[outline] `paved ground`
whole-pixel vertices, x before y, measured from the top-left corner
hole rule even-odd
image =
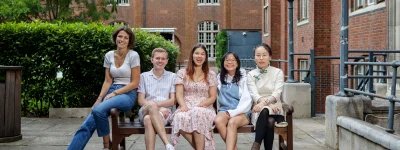
[[[22,131],[23,139],[19,141],[8,143],[0,143],[0,150],[54,150],[65,149],[70,141],[73,134],[83,120],[83,118],[64,118],[60,119],[52,118],[22,118]],[[294,150],[300,150],[304,149],[311,150],[330,150],[324,145],[325,133],[324,117],[320,117],[318,118],[294,119]],[[127,140],[127,146],[129,150],[145,150],[144,135],[132,135]],[[238,150],[246,150],[250,149],[254,137],[254,133],[248,134],[239,134],[238,143]],[[95,133],[94,135],[86,147],[87,150],[102,149],[102,141]],[[219,150],[225,149],[225,145],[224,143],[218,134],[214,134],[216,142],[216,149]],[[184,150],[191,149],[188,143],[182,138],[176,148]],[[157,139],[156,149],[164,149],[161,140]],[[277,142],[277,139],[275,139],[275,146]],[[273,147],[277,150],[276,146]]]

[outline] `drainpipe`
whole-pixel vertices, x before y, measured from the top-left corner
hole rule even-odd
[[[142,12],[142,28],[145,28],[147,23],[146,24],[147,20],[146,22],[147,8],[147,0],[143,0],[142,3],[143,3]]]
[[[348,14],[348,0],[341,0],[341,14],[342,12],[341,19],[340,38],[340,80],[339,93],[337,93],[337,96],[340,96],[347,97],[347,93],[343,89],[348,87],[348,79],[347,74],[348,66],[343,63],[348,61]]]
[[[293,52],[294,54],[293,37],[293,1],[295,0],[288,0],[288,34],[289,38],[288,47],[288,76],[287,83],[293,83],[297,82],[294,80],[294,57]]]

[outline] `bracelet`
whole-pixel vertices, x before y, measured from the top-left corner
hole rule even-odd
[[[115,94],[115,95],[119,95],[120,94],[115,91],[111,92]]]

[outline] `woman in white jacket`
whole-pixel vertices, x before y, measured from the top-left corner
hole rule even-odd
[[[274,134],[274,128],[275,122],[279,123],[284,121],[284,112],[282,106],[281,95],[284,83],[284,75],[281,69],[270,66],[270,62],[272,53],[272,49],[266,44],[261,45],[256,47],[254,51],[255,55],[255,60],[257,68],[249,72],[247,77],[248,81],[248,85],[249,91],[254,103],[252,110],[253,111],[252,118],[252,124],[256,127],[255,132],[255,140],[252,146],[251,150],[260,150],[260,144],[264,141],[264,150],[272,150],[273,146]]]
[[[232,52],[228,52],[223,56],[221,66],[221,72],[218,76],[218,88],[219,92],[218,99],[219,106],[218,113],[214,121],[217,128],[222,138],[226,144],[226,149],[229,150],[237,149],[236,142],[237,144],[237,128],[246,125],[250,124],[250,119],[252,100],[248,90],[247,85],[246,72],[242,69],[240,69],[240,62],[239,58],[236,54]]]

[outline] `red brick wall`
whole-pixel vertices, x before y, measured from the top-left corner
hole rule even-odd
[[[349,24],[349,49],[386,49],[388,44],[387,39],[387,25],[388,27],[387,20],[387,9],[380,9],[366,14],[355,16],[350,17]]]
[[[288,58],[288,51],[287,53],[288,45],[288,24],[287,14],[288,16],[287,9],[287,1],[280,1],[280,10],[281,14],[280,19],[280,56],[279,58],[285,60]],[[284,71],[286,75],[287,72],[287,65],[286,63],[282,68]]]
[[[316,56],[330,56],[331,52],[330,40],[331,34],[331,21],[330,17],[331,13],[331,5],[330,1],[316,1],[312,7],[315,9],[314,14],[314,43],[314,47]],[[317,82],[316,87],[316,113],[324,113],[326,96],[331,95],[336,93],[332,93],[332,85],[331,87],[332,79],[332,68],[330,60],[316,60],[316,69],[321,71],[316,71]]]
[[[387,49],[388,42],[387,37],[388,34],[387,31],[388,22],[387,17],[388,13],[386,7],[369,12],[349,17],[349,50],[373,49],[376,50]],[[340,20],[341,18],[340,13],[335,13],[341,11],[341,6],[340,2],[332,2],[332,5],[336,7],[332,8],[335,9],[332,13],[332,22],[331,27],[332,25],[331,39],[332,55],[339,56],[340,52],[340,42],[339,44],[340,36]]]
[[[219,25],[220,29],[261,29],[261,23],[259,19],[261,16],[261,11],[260,6],[261,0],[244,1],[242,0],[220,0],[220,6],[197,6],[197,0],[146,0],[146,16],[143,15],[143,0],[131,1],[132,4],[130,8],[134,11],[128,12],[119,11],[117,19],[122,20],[127,20],[131,26],[135,27],[158,28],[177,28],[176,35],[181,44],[180,47],[181,52],[178,61],[183,61],[188,58],[189,53],[193,45],[197,44],[197,24],[203,21],[216,21]]]
[[[231,5],[227,7],[231,7],[231,17],[230,15],[231,21],[231,27],[228,29],[261,29],[262,25],[262,21],[261,23],[260,19],[262,16],[262,4],[261,6],[262,0],[230,0]],[[226,0],[219,0],[222,2],[228,1]]]
[[[262,35],[263,33],[263,42],[270,45],[273,51],[272,52],[272,58],[275,59],[281,59],[286,60],[287,58],[287,19],[286,17],[287,5],[286,1],[276,0],[269,0],[269,7],[270,11],[269,22],[270,22],[268,34],[264,34],[265,32],[263,28]],[[262,0],[261,2],[261,14],[260,18],[262,23],[262,27],[263,27],[265,22],[263,20],[264,11],[263,8],[264,4]],[[281,63],[281,67],[280,67],[285,73],[285,75],[287,71],[286,69],[287,64],[285,63]],[[272,65],[278,67],[278,63],[272,63]]]
[[[340,33],[341,1],[329,1],[309,0],[309,16],[308,23],[302,25],[298,25],[298,1],[294,1],[294,49],[295,53],[309,53],[309,49],[314,48],[317,56],[339,56],[339,51],[340,43],[339,44]],[[387,12],[386,8],[383,8],[355,16],[351,16],[349,20],[349,49],[386,49],[388,41],[387,38]],[[317,79],[316,92],[316,113],[324,113],[326,95],[333,95],[338,92],[339,74],[339,69],[338,60],[322,60],[320,59],[315,62],[316,68],[316,75]],[[275,48],[279,49],[279,58],[287,60],[287,51],[288,35],[287,22],[288,16],[287,1],[280,1],[280,4],[274,0],[270,0],[272,5],[272,14],[271,19],[273,19],[270,35],[263,37],[264,43],[272,44],[273,50]],[[298,68],[298,59],[309,58],[305,56],[295,56],[295,68]],[[279,10],[273,8],[279,7]],[[279,17],[281,19],[273,20]],[[296,79],[299,77],[295,74]],[[276,60],[277,55],[274,54]]]

